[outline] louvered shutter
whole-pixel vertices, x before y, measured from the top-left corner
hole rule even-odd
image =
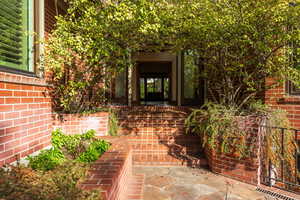
[[[28,19],[28,0],[0,0],[0,66],[8,67],[27,71],[29,69],[28,52]]]

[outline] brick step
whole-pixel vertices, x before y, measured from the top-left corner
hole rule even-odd
[[[126,199],[129,200],[143,200],[143,190],[145,179],[145,175],[143,174],[135,174],[137,175],[133,175],[132,179],[129,184],[128,189],[128,194]]]
[[[154,117],[156,118],[118,118],[119,122],[125,122],[130,123],[143,122],[160,123],[172,122],[174,121],[178,123],[184,124],[186,118],[158,118]]]
[[[170,152],[174,151],[181,152],[202,152],[201,147],[198,143],[189,144],[189,146],[187,146],[176,144],[142,144],[132,143],[131,145],[134,152]]]
[[[145,155],[147,154],[134,154],[133,157],[133,164],[136,166],[142,165],[143,166],[181,166],[198,167],[202,167],[206,168],[208,167],[208,163],[205,157],[198,157],[186,155],[185,156],[181,155],[165,155],[159,154],[155,155],[151,154]]]
[[[127,139],[130,143],[139,142],[139,144],[148,144],[146,143],[153,144],[153,143],[156,144],[156,143],[163,144],[161,143],[165,144],[165,142],[172,143],[180,144],[184,144],[188,142],[188,144],[193,143],[200,143],[200,139],[199,136],[195,135],[180,134],[176,134],[171,132],[172,136],[168,133],[159,133],[147,132],[143,132],[136,135],[132,134],[132,135],[121,136]]]
[[[182,127],[174,127],[158,125],[159,126],[154,127],[150,126],[138,127],[120,127],[119,132],[120,135],[140,136],[157,136],[159,140],[160,137],[164,137],[168,136],[169,138],[172,136],[182,135],[186,135],[187,136],[185,133],[185,129]]]
[[[173,112],[163,113],[161,112],[153,113],[145,111],[143,112],[136,113],[130,112],[117,113],[117,116],[120,118],[132,118],[136,119],[141,118],[175,118],[185,118],[190,114],[184,113],[179,113]]]
[[[156,112],[156,113],[144,111],[142,112],[118,112],[117,115],[118,117],[123,118],[158,118],[185,118],[190,114],[186,113],[170,112]]]
[[[170,121],[159,121],[155,120],[157,121],[133,121],[135,122],[122,121],[118,123],[119,127],[126,128],[135,128],[150,127],[154,127],[152,128],[159,127],[179,127],[184,128],[186,123],[174,120]]]

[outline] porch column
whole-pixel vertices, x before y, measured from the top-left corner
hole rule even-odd
[[[132,74],[133,74],[132,72],[133,70],[131,66],[129,67],[128,68],[128,105],[131,106],[132,106],[132,96],[133,98],[132,91],[132,85],[133,87],[132,82]]]
[[[182,66],[182,54],[183,53],[179,52],[177,58],[178,62],[177,63],[177,78],[176,76],[177,80],[177,105],[180,106],[182,105],[182,71],[183,73]]]

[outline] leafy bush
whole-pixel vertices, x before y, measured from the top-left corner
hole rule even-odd
[[[69,161],[63,163],[52,170],[45,172],[32,170],[32,169],[19,165],[15,167],[16,166],[10,166],[7,168],[0,168],[0,199],[11,200],[83,200],[98,200],[100,196],[98,191],[86,191],[82,190],[79,186],[82,180],[84,180],[86,175],[87,169],[86,165],[76,162]]]
[[[284,144],[284,154],[282,154],[281,138],[282,134],[280,129],[270,129],[268,133],[262,135],[262,139],[266,142],[268,156],[273,164],[278,167],[283,160],[287,163],[284,167],[290,169],[295,169],[295,159],[294,155],[298,148],[292,131],[289,131],[290,125],[289,121],[287,117],[287,113],[281,110],[274,110],[269,108],[261,103],[257,102],[256,103],[249,105],[249,109],[245,110],[238,109],[234,107],[211,103],[205,104],[201,109],[197,109],[193,111],[186,121],[187,131],[199,134],[200,136],[203,147],[208,148],[220,153],[228,153],[237,155],[241,158],[247,158],[255,151],[257,138],[253,136],[251,127],[247,124],[243,124],[243,120],[249,117],[255,119],[255,123],[262,123],[260,125],[266,125],[269,127],[279,127],[286,128]]]
[[[109,113],[109,135],[113,136],[117,136],[118,134],[119,127],[118,124],[118,119],[116,113],[114,111],[110,110]]]
[[[79,155],[80,156],[76,159],[79,161],[84,162],[92,162],[98,159],[100,155],[101,155],[109,148],[109,144],[103,140],[96,140],[91,143],[86,151]]]
[[[29,166],[34,169],[45,171],[53,169],[64,161],[69,160],[75,160],[81,162],[92,162],[96,160],[109,148],[110,144],[103,140],[95,138],[95,130],[90,130],[83,134],[67,135],[63,134],[63,132],[59,129],[52,132],[52,137],[51,141],[52,141],[53,148],[46,150],[42,150],[41,153],[36,156],[28,156]]]
[[[95,132],[94,130],[90,130],[83,134],[67,135],[63,134],[61,130],[62,129],[58,129],[52,132],[52,138],[51,140],[54,147],[55,148],[59,149],[64,152],[64,154],[71,159],[76,159],[80,154],[86,150],[86,148],[95,137]]]
[[[43,150],[36,156],[28,156],[27,158],[29,161],[29,166],[33,169],[37,169],[42,170],[44,171],[53,169],[53,168],[59,164],[61,164],[65,159],[65,158],[61,151],[56,148],[52,148],[48,150]]]

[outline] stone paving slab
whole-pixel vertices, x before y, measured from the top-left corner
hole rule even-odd
[[[143,174],[145,175],[145,181],[143,197],[144,200],[265,200],[265,195],[257,191],[255,186],[254,186],[237,181],[218,175],[212,173],[204,169],[183,167],[134,167],[134,173]]]

